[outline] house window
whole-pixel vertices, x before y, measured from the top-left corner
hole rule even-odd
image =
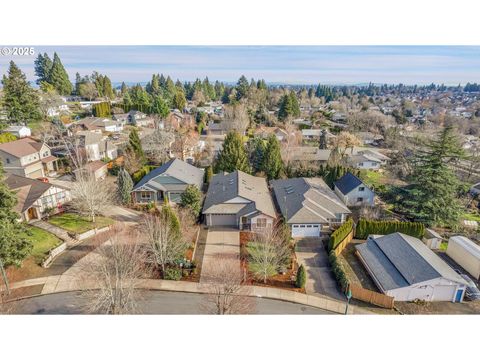
[[[257,218],[256,222],[256,226],[260,228],[262,228],[266,227],[267,221],[267,219],[263,218]]]
[[[359,187],[359,191],[362,192],[365,190],[365,187]]]
[[[6,158],[6,163],[9,164],[10,163],[10,159],[8,158]]]
[[[363,202],[363,197],[358,197],[357,200],[357,202]]]
[[[150,192],[146,192],[142,191],[141,194],[141,199],[143,200],[152,198],[151,197],[151,196]]]
[[[359,166],[363,166],[364,165],[363,162],[361,162],[357,165]]]
[[[57,198],[58,201],[59,199],[59,201],[65,198],[65,193],[63,192],[58,193],[56,194]]]

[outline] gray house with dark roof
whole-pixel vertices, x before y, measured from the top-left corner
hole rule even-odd
[[[135,203],[146,203],[155,202],[153,203],[163,202],[165,198],[174,203],[179,202],[181,195],[189,185],[196,185],[201,191],[204,177],[204,170],[196,167],[178,159],[173,159],[153,170],[142,178],[134,187],[132,191],[132,198]]]
[[[287,223],[291,227],[292,237],[317,237],[321,235],[322,230],[329,229],[333,226],[343,223],[351,212],[321,178],[292,178],[290,179],[272,180],[270,184],[273,190],[276,204]]]
[[[375,194],[372,190],[368,187],[357,177],[349,172],[348,172],[334,183],[334,191],[345,204],[352,207],[359,206],[374,206]]]
[[[388,235],[377,237],[372,236],[364,243],[356,246],[357,254],[363,264],[377,286],[384,294],[394,297],[396,301],[412,301],[417,299],[427,301],[443,301],[462,302],[467,283],[446,263],[424,244],[420,239],[397,232]]]
[[[204,204],[202,213],[205,218],[205,225],[212,227],[232,227],[255,231],[267,228],[272,226],[276,216],[274,205],[265,178],[252,176],[241,171],[235,171],[231,173],[217,174],[211,180]]]

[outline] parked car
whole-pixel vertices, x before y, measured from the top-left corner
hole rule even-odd
[[[464,274],[460,274],[461,277],[465,279],[468,283],[468,285],[466,289],[465,297],[469,300],[480,300],[480,291],[475,284],[470,278],[468,275]]]
[[[45,177],[41,177],[36,179],[38,180],[45,183],[49,183],[49,179]]]

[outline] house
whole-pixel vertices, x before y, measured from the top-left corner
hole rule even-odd
[[[301,146],[299,147],[295,147],[291,148],[290,153],[290,161],[295,162],[309,162],[314,163],[320,165],[325,164],[329,161],[332,151],[333,150],[327,149],[319,149],[318,147],[310,146]]]
[[[78,169],[74,170],[75,177],[78,177],[82,171],[83,174],[90,175],[96,180],[102,180],[106,178],[108,171],[108,163],[98,160],[87,163],[80,169]]]
[[[375,195],[373,191],[368,187],[356,176],[349,172],[348,172],[334,183],[334,191],[343,202],[345,204],[348,206],[374,206]]]
[[[16,192],[17,200],[14,210],[21,215],[22,220],[27,221],[43,218],[45,215],[60,212],[62,209],[62,205],[71,200],[70,190],[63,187],[13,174],[11,174],[5,181],[7,186],[13,191]]]
[[[440,234],[439,234],[435,231],[432,229],[427,228],[426,230],[425,228],[425,233],[423,238],[422,240],[426,246],[430,248],[431,249],[440,249],[440,247],[443,241],[443,239]]]
[[[117,121],[123,125],[127,125],[129,122],[129,114],[122,113],[120,114],[114,114],[112,117],[113,120]]]
[[[259,231],[273,226],[276,214],[273,202],[265,178],[253,176],[237,170],[231,173],[224,173],[216,174],[211,180],[202,211],[205,219],[205,224],[210,227],[232,227],[246,230]]]
[[[103,132],[121,132],[123,129],[123,125],[121,121],[112,120],[104,118],[95,118],[91,117],[93,118],[89,118],[81,119],[71,126],[79,127],[85,130],[93,131],[94,130],[99,130]]]
[[[273,190],[276,204],[291,229],[292,237],[317,237],[321,235],[322,230],[328,229],[339,224],[343,223],[351,212],[321,178],[292,178],[288,179],[272,180],[270,184]]]
[[[141,120],[146,119],[147,115],[144,113],[140,111],[136,110],[132,110],[128,112],[128,124],[135,125]]]
[[[265,139],[269,137],[272,134],[274,134],[279,142],[282,142],[287,140],[289,135],[287,131],[281,128],[277,127],[272,127],[260,126],[255,129],[255,134],[256,136],[260,136]]]
[[[181,195],[189,185],[196,185],[201,191],[203,184],[204,174],[204,170],[196,167],[178,159],[173,159],[153,170],[142,178],[134,187],[132,193],[133,202],[138,203],[163,202],[165,198],[169,201],[176,203],[180,201]]]
[[[463,236],[454,236],[449,238],[446,254],[456,262],[472,276],[476,279],[480,281],[480,246],[479,246],[469,239]]]
[[[355,147],[353,150],[346,152],[347,162],[353,167],[357,169],[374,170],[378,170],[384,165],[391,159],[385,155],[384,155],[379,152],[372,149],[362,148]]]
[[[381,292],[392,297],[397,301],[413,301],[417,299],[425,301],[441,301],[462,302],[465,293],[467,282],[461,277],[446,263],[441,259],[420,240],[414,237],[397,232],[391,234],[369,239],[364,243],[356,246],[357,255]]]
[[[31,136],[31,130],[29,127],[25,126],[10,126],[3,130],[4,133],[9,133],[16,136],[18,138],[22,138]]]
[[[9,173],[34,179],[47,176],[55,176],[58,169],[57,158],[51,155],[51,149],[44,143],[39,142],[29,137],[26,137],[15,141],[0,144],[0,159],[4,166],[5,171]]]
[[[176,109],[172,110],[174,111],[171,111],[165,120],[165,127],[168,128],[178,129],[180,127],[193,127],[194,125],[194,121],[192,116],[187,114],[185,114]]]
[[[375,134],[371,132],[359,132],[355,134],[360,140],[361,140],[364,145],[378,145],[384,138],[383,136],[379,134]]]
[[[87,161],[96,161],[101,160],[105,158],[114,159],[118,157],[118,149],[116,145],[111,141],[104,137],[100,131],[80,131],[76,133],[77,142],[77,146],[84,149]]]

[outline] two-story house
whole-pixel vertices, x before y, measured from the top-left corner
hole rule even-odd
[[[5,171],[9,173],[34,179],[47,176],[54,176],[58,170],[57,159],[56,157],[51,155],[51,149],[44,143],[39,142],[29,137],[26,137],[15,141],[0,144],[0,160],[2,161]]]
[[[357,177],[348,171],[347,173],[334,183],[334,191],[347,206],[374,206],[375,194],[372,190]]]

